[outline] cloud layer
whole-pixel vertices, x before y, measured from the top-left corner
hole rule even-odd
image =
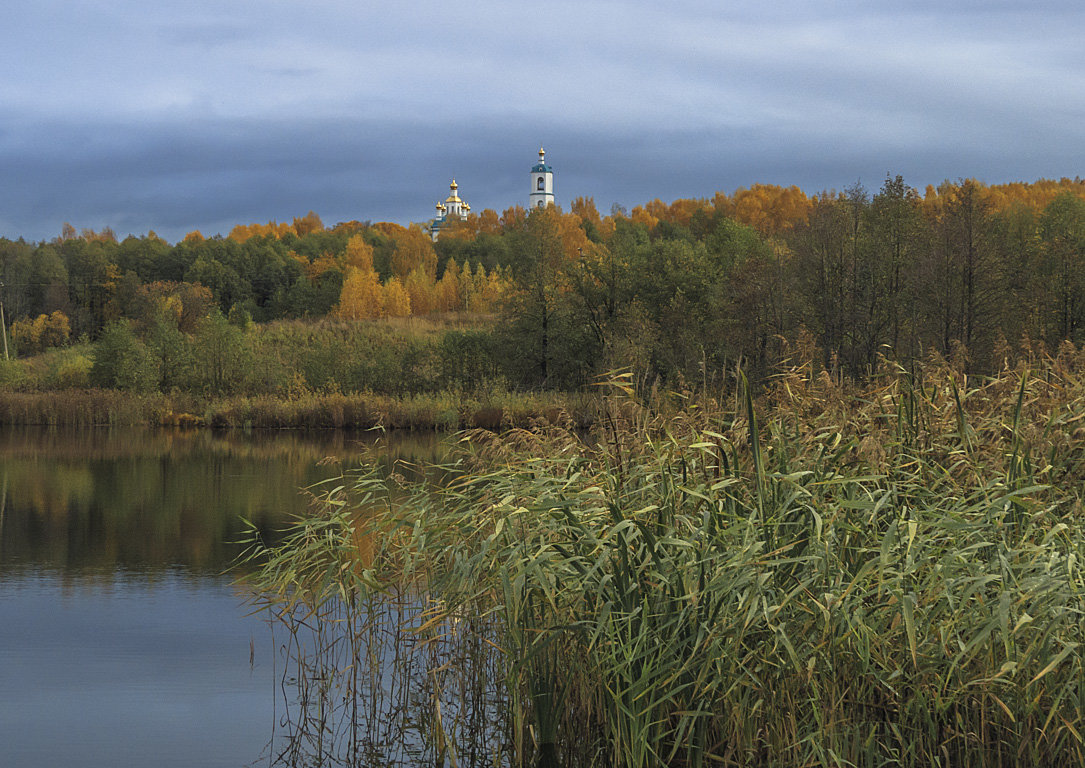
[[[754,11],[694,2],[550,3],[543,7],[496,2],[461,3],[455,13],[436,1],[391,5],[322,0],[309,4],[277,0],[152,4],[115,0],[91,4],[10,0],[0,43],[0,236],[53,237],[63,223],[180,238],[189,229],[223,233],[238,222],[288,219],[314,208],[328,222],[353,219],[408,221],[426,219],[454,174],[475,210],[526,201],[528,169],[541,142],[556,170],[559,201],[590,194],[602,210],[617,202],[630,206],[654,197],[702,196],[759,182],[796,183],[811,192],[861,182],[876,189],[889,171],[917,185],[972,175],[991,182],[1077,175],[1085,131],[1085,69],[1077,36],[1085,16],[1075,3],[964,2],[947,11],[940,2],[902,2],[882,10],[860,2],[782,2]]]

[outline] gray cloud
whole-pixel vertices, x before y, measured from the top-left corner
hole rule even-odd
[[[488,0],[453,15],[431,0],[396,7],[331,0],[305,6],[283,0],[249,4],[202,1],[158,7],[126,0],[90,5],[12,0],[0,38],[0,115],[0,236],[52,237],[63,222],[178,238],[191,229],[223,233],[239,222],[281,220],[315,209],[326,219],[423,220],[455,174],[473,208],[502,208],[526,199],[526,173],[541,142],[555,165],[559,199],[589,194],[604,211],[614,201],[630,206],[654,197],[706,196],[759,182],[798,184],[811,192],[861,181],[875,189],[890,171],[918,186],[969,175],[993,182],[1075,174],[1085,133],[1085,71],[1076,37],[1085,13],[1071,3],[941,3],[781,2],[750,10],[698,2],[552,3],[541,9]]]

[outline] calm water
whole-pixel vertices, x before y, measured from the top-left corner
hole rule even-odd
[[[219,435],[204,431],[100,430],[68,431],[0,428],[0,766],[242,766],[267,763],[267,747],[275,722],[277,676],[270,628],[259,616],[246,616],[245,597],[223,573],[237,554],[243,516],[270,536],[308,503],[298,489],[356,465],[361,437],[336,434],[321,436],[291,434]],[[408,458],[431,458],[436,452],[435,437],[390,440],[390,453]]]

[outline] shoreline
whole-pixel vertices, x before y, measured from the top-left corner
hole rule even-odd
[[[401,397],[368,393],[303,393],[295,397],[253,395],[203,399],[188,395],[136,394],[119,390],[75,389],[34,392],[0,392],[0,426],[162,426],[223,429],[330,429],[367,430],[377,428],[414,431],[431,430],[445,432],[476,428],[495,430],[530,427],[542,423],[567,425],[577,429],[589,429],[595,422],[598,400],[592,395],[576,393],[503,393],[491,395],[468,395],[450,391]]]

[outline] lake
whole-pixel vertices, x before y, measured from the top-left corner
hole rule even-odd
[[[248,616],[247,597],[226,571],[242,548],[237,543],[249,519],[268,540],[305,509],[309,498],[299,490],[358,464],[361,448],[374,438],[340,433],[221,433],[177,430],[0,428],[0,715],[0,764],[8,768],[55,765],[103,766],[242,766],[268,763],[281,676],[269,626],[261,616]],[[433,458],[439,447],[434,434],[388,437],[382,460]]]

